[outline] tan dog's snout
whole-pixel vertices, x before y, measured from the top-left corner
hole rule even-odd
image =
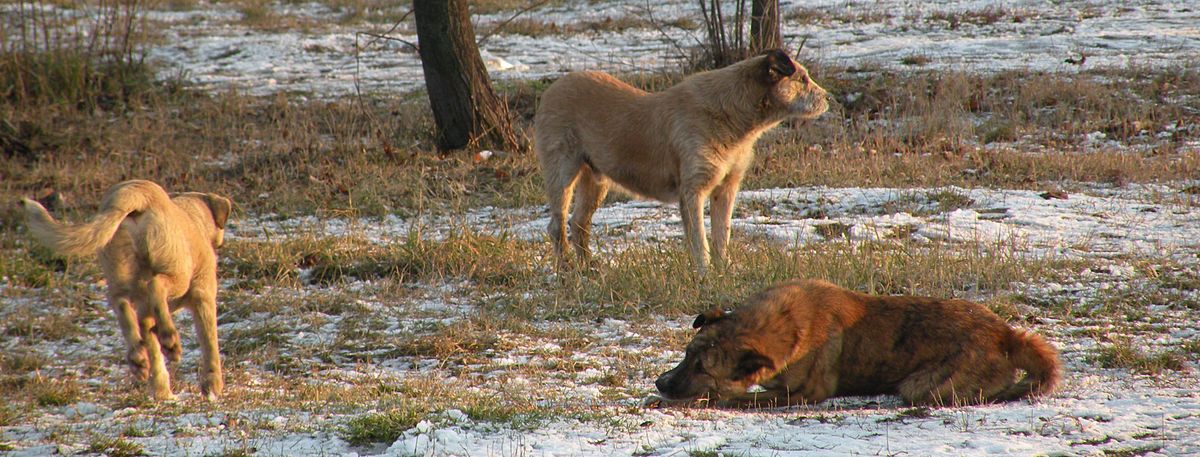
[[[832,102],[836,103],[828,92],[809,76],[806,70],[801,70],[801,74],[795,82],[798,94],[791,102],[790,110],[793,115],[802,119],[814,119],[827,112]]]

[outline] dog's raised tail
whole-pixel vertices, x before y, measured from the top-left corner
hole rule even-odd
[[[22,205],[26,214],[26,221],[31,234],[41,243],[59,255],[72,256],[88,256],[94,254],[109,243],[124,220],[131,213],[143,211],[152,205],[152,201],[161,199],[169,201],[169,197],[161,187],[147,181],[127,181],[116,185],[109,192],[101,206],[101,211],[90,222],[79,224],[67,224],[55,220],[42,205],[35,201],[27,198],[22,200]]]
[[[1018,368],[1026,371],[1026,376],[998,396],[1000,400],[1010,400],[1030,396],[1040,396],[1052,392],[1057,386],[1061,378],[1062,369],[1056,350],[1047,341],[1037,334],[1021,330],[1014,330],[1009,337],[1009,348],[1008,355],[1013,364]]]

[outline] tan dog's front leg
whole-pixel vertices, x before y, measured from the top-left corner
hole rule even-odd
[[[193,314],[194,325],[201,353],[201,360],[198,366],[198,379],[202,393],[208,401],[215,401],[223,392],[224,382],[217,333],[217,318],[215,296],[215,278],[201,290],[195,289],[189,293],[185,306],[189,308]]]
[[[215,401],[224,390],[224,376],[221,371],[221,350],[217,343],[217,303],[216,299],[217,281],[215,275],[206,275],[198,280],[196,284],[184,297],[183,306],[191,310],[193,323],[196,327],[196,339],[200,346],[200,361],[197,367],[197,375],[200,385],[200,391],[208,401]]]
[[[731,233],[731,221],[737,193],[743,174],[743,170],[733,170],[713,192],[711,201],[710,214],[712,233],[713,260],[718,267],[725,267],[728,263],[728,245]]]
[[[684,230],[685,239],[691,258],[698,273],[702,276],[706,275],[710,257],[708,245],[703,224],[703,195],[693,191],[684,191],[680,203],[681,217]]]

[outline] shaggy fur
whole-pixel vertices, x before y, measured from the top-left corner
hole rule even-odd
[[[686,350],[685,358],[678,366],[659,377],[655,384],[665,402],[707,399],[719,406],[788,405],[819,402],[833,396],[897,394],[910,403],[922,405],[958,405],[1011,400],[1050,393],[1059,381],[1061,368],[1055,349],[1039,336],[1012,328],[984,306],[966,301],[902,296],[874,296],[854,292],[823,281],[810,280],[782,283],[757,294],[743,307],[729,313],[718,309],[698,316],[693,326],[700,329]],[[747,389],[757,384],[764,390],[748,393]],[[1026,374],[1018,380],[1019,370]]]
[[[695,74],[663,92],[647,93],[602,72],[576,72],[559,79],[543,94],[535,116],[535,149],[545,182],[551,216],[548,231],[560,268],[568,266],[563,254],[567,248],[566,214],[574,194],[574,211],[571,217],[570,240],[581,260],[588,259],[591,218],[614,182],[637,196],[680,204],[686,242],[693,261],[700,273],[705,273],[710,257],[703,221],[704,202],[711,197],[712,249],[717,261],[724,264],[736,192],[753,157],[752,149],[759,136],[787,118],[814,118],[827,111],[827,92],[809,78],[807,70],[778,49],[718,70]]]
[[[75,225],[59,223],[52,218],[43,206],[29,199],[23,201],[30,233],[43,244],[60,255],[87,256],[98,253],[108,286],[108,300],[122,331],[127,349],[126,360],[134,376],[141,380],[149,379],[153,397],[159,400],[174,400],[163,355],[176,362],[180,359],[181,347],[171,313],[185,307],[192,312],[202,357],[199,369],[201,392],[210,400],[216,399],[223,390],[223,379],[217,340],[216,313],[216,250],[223,242],[224,227],[232,207],[231,200],[211,193],[184,193],[172,198],[159,186],[149,181],[133,180],[117,184],[108,191],[99,213],[91,222]]]

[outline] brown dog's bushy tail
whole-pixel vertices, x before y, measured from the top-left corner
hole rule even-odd
[[[169,201],[169,197],[158,185],[145,181],[127,181],[117,185],[110,191],[101,207],[101,212],[89,222],[75,225],[62,223],[54,219],[42,205],[30,199],[23,199],[22,203],[25,211],[27,224],[32,235],[41,243],[59,255],[74,256],[85,256],[92,255],[109,243],[124,220],[131,213],[144,210],[153,205],[155,200]]]
[[[1061,364],[1058,358],[1056,349],[1039,335],[1020,330],[1014,330],[1010,335],[1008,343],[1008,356],[1015,367],[1026,371],[1026,375],[1022,379],[1006,390],[998,395],[998,400],[1006,401],[1029,396],[1038,396],[1050,393],[1056,388],[1061,378]]]

